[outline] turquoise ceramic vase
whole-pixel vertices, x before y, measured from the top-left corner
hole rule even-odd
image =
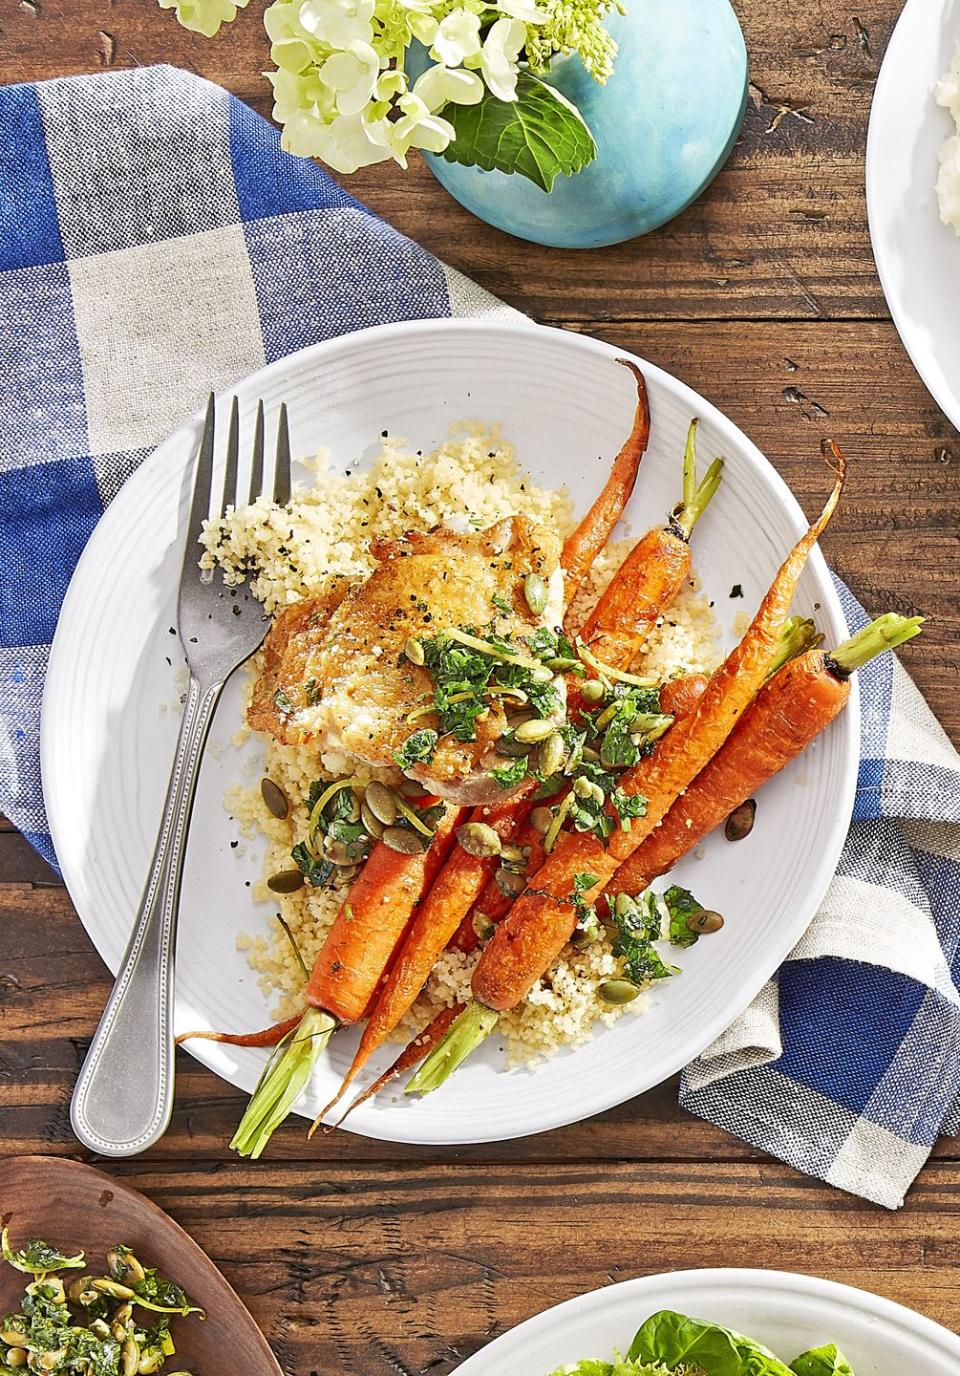
[[[556,62],[546,79],[575,103],[592,131],[599,149],[598,158],[576,176],[559,176],[549,195],[525,177],[459,165],[432,154],[426,159],[437,179],[457,201],[479,218],[517,237],[548,246],[590,248],[620,242],[651,231],[677,215],[704,190],[728,156],[743,119],[747,96],[747,55],[740,25],[728,0],[625,0],[627,15],[611,14],[607,25],[620,46],[614,73],[605,86],[596,84],[575,56]]]

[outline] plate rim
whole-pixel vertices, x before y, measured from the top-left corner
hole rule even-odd
[[[453,1376],[489,1376],[497,1369],[488,1365],[490,1353],[497,1361],[498,1344],[505,1352],[509,1340],[517,1340],[525,1330],[550,1326],[563,1311],[589,1310],[597,1296],[621,1298],[625,1304],[668,1281],[691,1295],[712,1285],[728,1285],[734,1288],[784,1293],[813,1300],[827,1300],[842,1304],[864,1317],[884,1321],[940,1347],[946,1355],[960,1360],[960,1336],[933,1319],[899,1302],[865,1289],[809,1273],[767,1268],[715,1267],[660,1271],[632,1278],[575,1295],[530,1316],[474,1353],[455,1369]],[[619,1338],[613,1333],[610,1344],[611,1350]]]
[[[850,699],[838,725],[845,732],[840,802],[828,845],[818,858],[806,893],[816,895],[804,905],[805,919],[788,940],[775,943],[776,964],[745,980],[730,1009],[701,1029],[693,1050],[659,1064],[654,1079],[624,1094],[612,1083],[586,1113],[559,1111],[522,1130],[457,1131],[454,1117],[444,1134],[418,1132],[416,1114],[398,1115],[369,1132],[349,1118],[343,1128],[374,1140],[393,1141],[410,1145],[457,1146],[512,1140],[547,1132],[597,1116],[656,1087],[698,1057],[750,1004],[809,927],[834,875],[853,813],[860,753],[860,699],[856,677]],[[255,387],[265,378],[283,377],[289,371],[320,366],[345,346],[359,348],[373,338],[387,342],[435,332],[481,336],[500,333],[550,337],[562,347],[635,362],[649,379],[655,379],[690,405],[692,413],[706,419],[739,450],[745,460],[767,483],[799,536],[808,520],[789,486],[758,446],[718,407],[673,374],[637,354],[591,336],[520,319],[491,315],[485,317],[441,318],[376,325],[316,343],[239,378],[231,389],[217,395],[218,405],[234,391]],[[59,804],[50,723],[63,672],[65,630],[75,602],[83,601],[81,582],[102,546],[109,552],[109,517],[121,501],[134,502],[140,485],[181,446],[197,442],[205,408],[194,413],[157,445],[130,476],[98,522],[79,559],[65,595],[50,652],[41,708],[41,778],[52,840],[65,833],[69,811],[68,796]],[[846,626],[846,617],[822,550],[816,544],[808,562],[839,625]],[[63,879],[80,921],[99,954],[101,950],[73,894],[83,891],[82,866],[64,862],[58,851]],[[217,1043],[200,1042],[185,1049],[226,1083],[232,1083],[212,1061]],[[113,975],[116,962],[106,961]],[[298,1116],[313,1117],[296,1108]]]
[[[864,182],[868,229],[872,253],[884,298],[899,339],[913,366],[930,395],[955,427],[960,429],[960,391],[951,392],[942,375],[932,379],[928,362],[929,350],[924,350],[902,306],[899,294],[893,288],[892,267],[882,243],[879,223],[881,216],[878,208],[879,188],[883,176],[879,129],[889,88],[896,89],[895,66],[899,59],[899,48],[912,31],[915,15],[919,15],[925,0],[907,0],[890,35],[875,84],[868,122],[865,156]]]

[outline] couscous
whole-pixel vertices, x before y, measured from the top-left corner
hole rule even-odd
[[[314,485],[296,493],[290,505],[278,510],[266,497],[206,529],[204,563],[220,563],[229,582],[251,576],[253,589],[271,612],[322,593],[332,578],[363,581],[374,567],[369,543],[443,525],[459,531],[481,528],[518,513],[564,537],[573,525],[567,493],[545,489],[527,478],[511,445],[495,433],[466,427],[433,452],[425,455],[388,436],[369,470],[332,474],[323,456],[316,460]],[[301,804],[318,777],[378,779],[395,786],[403,781],[399,770],[375,768],[337,752],[323,752],[265,737],[264,771],[292,802],[287,818],[278,819],[264,806],[259,786],[231,789],[225,804],[248,833],[266,838],[263,878],[253,895],[264,907],[264,932],[237,936],[276,1018],[299,1011],[303,971],[287,934],[271,914],[280,913],[309,970],[344,899],[341,889],[304,886],[291,893],[276,893],[265,879],[289,867],[292,848],[305,840],[309,814]],[[606,936],[579,949],[569,948],[523,1002],[501,1016],[499,1030],[512,1062],[529,1064],[583,1040],[597,1022],[610,1023],[627,1011],[640,1011],[642,998],[617,1007],[597,997],[600,984],[617,977],[622,965]],[[713,615],[692,577],[648,637],[636,672],[661,680],[682,673],[712,672],[719,658]],[[403,1034],[422,1026],[437,1009],[470,998],[470,977],[479,953],[450,949],[440,958],[420,999],[402,1025]],[[582,619],[604,591],[631,546],[622,542],[609,545],[596,560],[574,606],[574,620]],[[262,668],[262,653],[250,669],[249,690]]]

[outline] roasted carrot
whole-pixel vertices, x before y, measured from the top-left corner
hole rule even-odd
[[[394,851],[379,841],[351,887],[319,953],[306,990],[307,1009],[292,1032],[278,1046],[250,1100],[230,1146],[244,1156],[260,1157],[272,1133],[294,1106],[332,1032],[345,1023],[355,1022],[366,1012],[415,908],[447,856],[463,809],[447,806],[427,851],[410,855]],[[437,800],[425,799],[424,807]]]
[[[606,844],[593,834],[566,832],[488,943],[473,973],[473,1001],[454,1023],[447,1037],[411,1080],[406,1092],[427,1093],[451,1073],[494,1027],[498,1013],[519,1003],[563,950],[577,922],[576,877],[588,875],[594,882],[580,894],[581,901],[594,901],[615,872],[657,826],[675,800],[717,752],[765,680],[778,653],[781,633],[797,583],[810,551],[832,515],[844,484],[845,461],[837,446],[830,446],[837,467],[834,488],[820,516],[809,528],[782,565],[745,635],[715,672],[692,715],[672,726],[653,753],[622,774],[618,785],[624,793],[645,797],[646,812],[612,834]]]
[[[354,1023],[364,1017],[417,904],[430,887],[448,855],[453,842],[455,828],[464,815],[463,809],[448,806],[428,850],[414,856],[399,853],[382,844],[376,846],[361,870],[337,916],[316,959],[306,991],[306,1003],[333,1015],[340,1024]]]
[[[501,890],[494,877],[487,881],[472,911],[464,917],[450,945],[464,952],[470,952],[479,945],[480,939],[477,928],[493,928],[507,915],[515,898]],[[676,719],[689,715],[707,687],[708,679],[704,674],[690,674],[668,681],[660,691],[661,712]],[[544,858],[544,836],[528,819],[513,837],[513,844],[530,851],[524,870],[525,875],[534,874],[542,865]]]
[[[335,1096],[321,1112],[321,1118],[334,1107],[372,1054],[386,1041],[417,998],[462,916],[470,907],[496,863],[496,858],[475,856],[458,846],[449,856],[413,917],[385,983],[372,1009],[354,1059]],[[509,838],[524,818],[530,806],[528,802],[512,800],[498,808],[482,806],[473,809],[472,818],[492,827],[503,839]]]
[[[672,806],[661,823],[616,872],[607,886],[607,893],[640,894],[656,878],[670,870],[676,862],[795,757],[840,714],[850,696],[850,675],[878,654],[905,642],[920,632],[922,617],[907,618],[891,613],[877,619],[829,654],[817,648],[791,660],[763,686],[717,754]]]
[[[646,387],[641,371],[630,360],[618,359],[619,363],[633,372],[637,387],[637,404],[632,431],[615,459],[605,486],[589,510],[564,544],[560,563],[564,573],[564,605],[569,608],[578,589],[597,556],[606,545],[633,491],[641,459],[649,440],[650,416]]]
[[[693,530],[720,485],[723,463],[719,458],[712,463],[701,483],[696,478],[696,444],[697,420],[690,423],[683,459],[683,495],[665,526],[652,528],[637,542],[617,576],[602,595],[580,630],[580,637],[599,661],[630,665],[653,626],[675,598],[690,575],[692,561],[689,543]]]
[[[298,1014],[253,1033],[227,1033],[204,1030],[189,1031],[178,1035],[175,1039],[175,1044],[179,1045],[188,1040],[197,1039],[204,1039],[246,1047],[276,1047],[297,1027],[303,1014]]]
[[[414,1067],[436,1048],[446,1035],[451,1025],[463,1010],[464,1004],[455,1004],[450,1007],[442,1009],[427,1026],[414,1037],[388,1069],[381,1074],[363,1093],[353,1100],[338,1122],[324,1128],[324,1132],[332,1132],[343,1123],[344,1119],[358,1107],[371,1099],[402,1074]]]

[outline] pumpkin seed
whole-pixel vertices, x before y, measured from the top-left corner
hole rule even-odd
[[[399,791],[405,798],[418,799],[428,796],[429,790],[416,780],[406,779],[401,785]]]
[[[584,776],[580,775],[574,780],[572,788],[573,793],[579,798],[586,799],[592,795],[592,782]]]
[[[496,885],[499,891],[504,897],[515,898],[522,892],[525,886],[524,876],[506,868],[500,866],[495,872],[494,876]]]
[[[57,1370],[63,1362],[66,1355],[65,1348],[47,1350],[39,1357],[38,1366],[41,1371],[51,1372]]]
[[[345,842],[338,838],[328,836],[324,839],[323,848],[323,854],[331,863],[339,867],[350,867],[356,863],[356,857]]]
[[[640,992],[640,987],[632,981],[625,979],[613,979],[602,982],[598,987],[598,995],[603,1001],[612,1005],[620,1005],[628,1003],[636,999]]]
[[[545,660],[544,662],[548,668],[555,672],[566,672],[579,666],[580,661],[574,658],[558,656]]]
[[[522,865],[529,854],[529,848],[522,848],[514,844],[505,844],[500,847],[501,862],[511,866]],[[523,850],[526,849],[526,856]]]
[[[493,857],[501,853],[501,840],[495,829],[482,822],[468,822],[457,828],[456,835],[461,848],[469,854],[478,857]]]
[[[380,839],[383,833],[384,825],[374,814],[365,800],[361,806],[361,819],[368,834],[375,839]]]
[[[495,929],[494,925],[488,916],[481,911],[476,911],[473,915],[471,922],[472,928],[477,938],[482,941],[486,941],[492,936]]]
[[[11,1346],[25,1346],[28,1341],[26,1334],[15,1328],[10,1327],[0,1330],[0,1341]]]
[[[530,677],[534,682],[541,683],[546,683],[552,681],[554,675],[552,670],[545,665],[540,665],[531,671]]]
[[[94,1319],[88,1326],[90,1330],[98,1337],[104,1340],[109,1339],[111,1335],[109,1327],[103,1319]]]
[[[69,1302],[76,1304],[83,1304],[90,1301],[86,1300],[82,1296],[95,1297],[95,1293],[90,1288],[90,1276],[82,1275],[71,1282],[66,1292]]]
[[[622,892],[617,895],[615,905],[615,911],[618,916],[624,917],[629,914],[633,906],[632,900],[628,894]]]
[[[530,815],[530,821],[534,829],[541,835],[545,834],[552,822],[553,818],[552,810],[548,807],[541,806],[534,809]]]
[[[304,885],[304,876],[300,868],[290,868],[273,873],[266,881],[268,888],[277,893],[288,894],[295,892]]]
[[[525,599],[530,610],[535,616],[541,615],[545,609],[547,601],[547,588],[543,578],[537,573],[532,571],[525,576],[523,588]]]
[[[537,744],[543,742],[556,731],[556,723],[550,719],[538,719],[534,718],[520,723],[514,731],[514,736],[517,741],[526,744]]]
[[[337,887],[343,887],[351,885],[359,872],[360,866],[356,865],[338,867],[333,878]]]
[[[109,1278],[96,1278],[92,1283],[95,1289],[109,1295],[114,1298],[122,1300],[132,1300],[136,1298],[134,1290]]]
[[[131,1303],[127,1302],[117,1309],[114,1316],[115,1320],[125,1325],[132,1317],[133,1307]]]
[[[261,781],[260,787],[261,795],[266,806],[272,815],[281,820],[285,819],[289,812],[289,803],[283,790],[270,777],[264,776]]]
[[[425,848],[417,834],[408,828],[396,826],[386,827],[383,833],[382,840],[387,847],[399,853],[412,855],[422,853]]]
[[[151,1353],[141,1357],[137,1370],[138,1376],[151,1376],[160,1370],[164,1359],[159,1353]]]
[[[559,732],[555,732],[541,744],[538,754],[538,766],[540,772],[546,779],[559,772],[565,762],[566,748],[562,737]]]
[[[366,786],[365,801],[367,807],[380,822],[386,827],[390,827],[395,824],[398,812],[395,796],[387,786],[378,781],[373,781]]]
[[[121,1348],[122,1376],[137,1376],[140,1363],[140,1350],[135,1338],[129,1337],[123,1343]]]
[[[531,745],[523,742],[516,738],[515,734],[510,734],[499,737],[494,746],[495,751],[498,755],[510,758],[518,758],[528,755],[532,749]]]
[[[597,679],[588,679],[581,685],[581,695],[584,701],[595,704],[603,700],[605,696],[605,690],[602,683]]]
[[[135,1255],[130,1251],[117,1248],[107,1252],[106,1257],[107,1265],[110,1275],[116,1280],[134,1287],[144,1280],[145,1276],[144,1269]]]
[[[724,919],[721,914],[712,910],[702,910],[687,917],[686,924],[689,929],[699,934],[708,934],[716,931],[723,927]]]
[[[724,830],[725,837],[729,841],[737,841],[743,839],[749,835],[753,828],[757,805],[756,800],[751,798],[746,801],[733,810],[727,819]]]
[[[424,648],[420,640],[415,637],[411,637],[406,640],[404,647],[404,653],[407,659],[413,664],[417,666],[422,666],[425,662],[425,653]]]
[[[28,1355],[25,1349],[19,1347],[15,1347],[8,1350],[5,1356],[5,1361],[8,1367],[15,1369],[23,1368],[27,1365]]]

